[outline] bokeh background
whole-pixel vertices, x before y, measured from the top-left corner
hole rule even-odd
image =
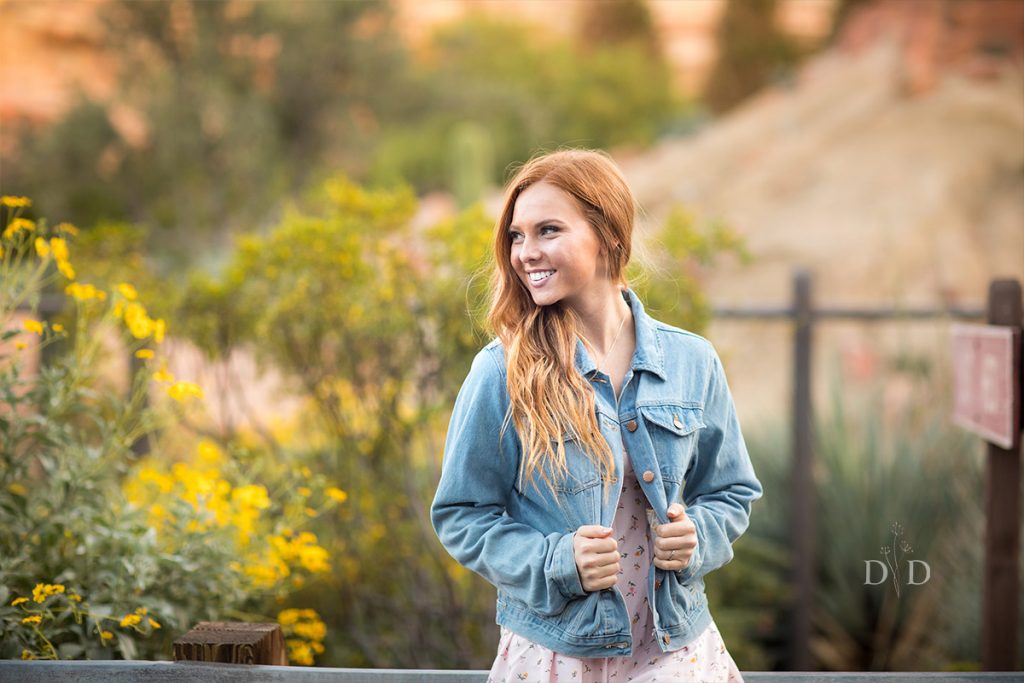
[[[706,578],[711,607],[731,653],[744,670],[792,669],[792,535],[789,518],[794,328],[788,317],[752,314],[791,306],[795,271],[811,274],[815,306],[932,311],[928,316],[830,319],[815,324],[812,366],[817,545],[809,653],[819,670],[980,669],[984,443],[951,424],[950,326],[980,317],[992,278],[1024,278],[1024,3],[1017,0],[629,0],[598,2],[511,0],[153,0],[0,0],[0,180],[3,263],[0,296],[0,657],[168,659],[171,641],[202,619],[278,621],[285,630],[291,664],[395,668],[489,668],[497,641],[493,586],[455,564],[435,539],[428,516],[453,399],[481,345],[488,243],[505,181],[531,153],[567,146],[607,149],[621,166],[643,207],[630,277],[652,315],[709,337],[722,356],[754,465],[766,489],[732,562]],[[926,560],[931,578],[921,585],[864,582],[866,560]]]

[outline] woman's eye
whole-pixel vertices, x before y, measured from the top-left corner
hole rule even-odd
[[[519,238],[522,236],[521,233],[514,231],[510,231],[509,234],[511,241],[515,242]],[[558,229],[557,226],[547,225],[540,228],[540,233],[543,234],[545,230],[551,230],[557,233]]]

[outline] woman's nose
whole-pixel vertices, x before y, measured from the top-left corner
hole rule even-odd
[[[528,237],[524,237],[520,250],[520,259],[525,263],[534,261],[540,258],[541,254],[539,241]]]

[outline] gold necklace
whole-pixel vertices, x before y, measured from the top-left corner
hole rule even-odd
[[[626,317],[628,317],[628,312],[622,319],[615,337],[607,352],[604,355],[598,365],[598,370],[604,365],[604,361],[613,349],[620,335],[624,325]]]

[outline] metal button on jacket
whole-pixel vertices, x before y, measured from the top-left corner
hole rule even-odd
[[[654,473],[650,470],[646,470],[642,475],[645,482],[649,483],[653,481],[655,477]]]
[[[636,420],[629,420],[626,425],[629,431],[632,432],[636,430],[637,428],[637,424]]]
[[[680,421],[676,415],[673,415],[673,422],[676,427],[682,429],[683,425]]]

